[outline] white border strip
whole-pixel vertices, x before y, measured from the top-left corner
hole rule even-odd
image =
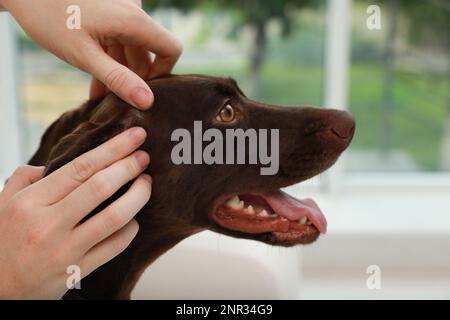
[[[324,106],[327,108],[341,109],[346,110],[348,101],[348,85],[350,58],[351,24],[352,0],[328,0],[326,11],[326,24],[325,65],[325,89]],[[343,156],[339,162],[324,174],[324,187],[327,191],[334,192],[340,188],[340,183],[344,178],[345,156]]]
[[[18,68],[16,66],[16,58],[18,53],[15,40],[15,30],[12,17],[6,13],[0,13],[0,86],[0,167],[0,176],[4,177],[9,176],[21,161],[21,145],[20,114],[21,116],[19,97],[17,90],[19,86]]]

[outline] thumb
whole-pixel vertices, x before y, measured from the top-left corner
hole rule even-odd
[[[152,92],[144,80],[125,66],[116,61],[100,48],[96,50],[95,55],[96,59],[89,58],[85,69],[92,74],[95,78],[99,80],[107,87],[125,101],[130,104],[139,109],[146,109],[152,105],[154,98]]]

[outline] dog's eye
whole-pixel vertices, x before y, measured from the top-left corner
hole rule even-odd
[[[233,107],[229,104],[227,104],[222,108],[220,112],[217,116],[216,119],[219,121],[226,122],[230,122],[234,120],[235,118],[235,112]]]

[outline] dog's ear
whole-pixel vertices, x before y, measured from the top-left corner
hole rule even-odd
[[[136,126],[144,127],[142,112],[128,105],[117,97],[111,95],[107,97],[93,109],[85,109],[86,115],[78,117],[75,128],[60,138],[59,142],[55,142],[49,154],[45,174],[47,175],[86,152],[100,145],[121,132],[129,128]]]
[[[41,139],[40,145],[38,149],[29,161],[28,164],[38,166],[46,165],[48,161],[52,148],[65,136],[73,131],[79,124],[88,119],[94,109],[100,102],[99,100],[90,100],[78,108],[67,112],[62,115],[47,128]]]

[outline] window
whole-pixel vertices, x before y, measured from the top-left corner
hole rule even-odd
[[[428,297],[448,297],[448,287],[429,285],[434,282],[449,283],[448,259],[442,257],[439,245],[450,245],[450,205],[447,200],[450,190],[450,70],[448,34],[450,20],[448,8],[440,1],[376,1],[381,9],[381,30],[367,29],[368,8],[374,1],[321,0],[299,7],[284,7],[282,11],[266,11],[263,27],[244,12],[255,9],[212,1],[202,7],[192,7],[178,2],[164,1],[169,7],[147,7],[157,21],[161,22],[184,41],[185,52],[174,73],[200,73],[234,77],[250,97],[270,103],[293,105],[308,104],[349,109],[356,117],[357,129],[353,144],[334,168],[312,181],[291,187],[289,191],[300,197],[314,197],[327,215],[330,234],[316,245],[291,253],[298,263],[303,255],[303,297],[331,298],[352,297],[417,297],[408,288],[414,281]],[[37,47],[4,14],[0,14],[0,109],[2,113],[0,120],[0,176],[5,179],[20,162],[26,161],[36,148],[44,129],[64,111],[77,106],[87,99],[90,78]],[[366,267],[375,262],[387,272],[391,287],[377,295],[368,292],[365,287]],[[255,1],[260,6],[281,1]],[[206,237],[201,246],[215,242]],[[14,43],[11,35],[14,28],[17,36]],[[404,269],[412,271],[408,276],[401,273]]]
[[[370,30],[366,27],[367,9],[374,1],[355,1],[352,10],[353,17],[351,50],[352,54],[350,69],[349,107],[356,117],[358,124],[358,131],[348,156],[346,169],[350,172],[450,172],[450,166],[450,92],[450,72],[448,38],[449,23],[447,10],[437,2],[419,1],[408,2],[394,0],[381,3],[381,30]]]

